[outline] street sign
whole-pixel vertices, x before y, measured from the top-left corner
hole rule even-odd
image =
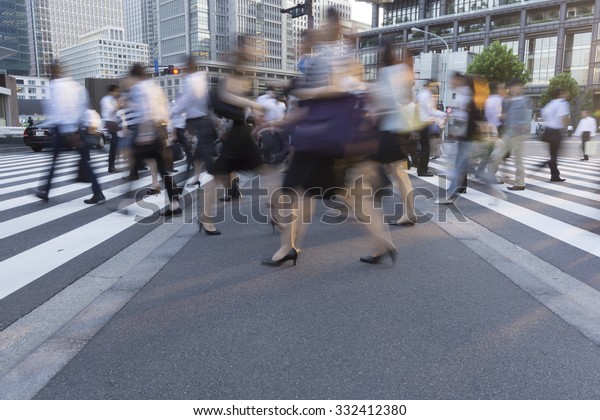
[[[286,9],[281,9],[281,13],[286,13],[290,14],[292,18],[297,18],[308,14],[306,4],[297,4],[296,6]]]

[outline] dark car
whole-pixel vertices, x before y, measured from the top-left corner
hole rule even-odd
[[[30,127],[26,128],[23,134],[23,139],[26,146],[30,147],[35,152],[39,152],[45,148],[53,148],[53,138],[55,134],[56,127],[44,119]],[[103,132],[96,130],[90,134],[85,129],[81,129],[81,137],[87,146],[102,149],[106,143],[106,137]]]

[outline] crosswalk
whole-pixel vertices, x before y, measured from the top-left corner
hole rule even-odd
[[[600,160],[594,159],[584,162],[574,158],[559,158],[559,168],[561,175],[567,181],[559,183],[549,182],[550,177],[549,168],[539,169],[538,165],[548,158],[531,156],[524,158],[526,173],[526,190],[513,192],[507,189],[508,184],[494,186],[507,194],[507,200],[496,200],[488,186],[470,177],[468,192],[457,201],[457,205],[463,202],[474,203],[508,219],[517,222],[543,234],[597,257],[600,257]],[[515,172],[513,163],[511,159],[501,166],[497,175],[508,183],[513,183]],[[447,171],[449,163],[433,161],[430,166],[440,172]],[[440,182],[436,178],[422,179],[436,186]]]
[[[162,209],[167,205],[166,193],[145,197],[144,201],[149,205],[139,206],[132,204],[127,207],[127,213],[110,211],[111,206],[91,206],[83,203],[83,199],[91,196],[90,184],[74,182],[77,175],[79,155],[63,153],[59,158],[48,203],[40,201],[33,193],[47,173],[51,159],[51,154],[20,153],[0,155],[0,245],[0,295],[1,299],[135,225],[140,219],[154,214],[151,208]],[[108,201],[124,196],[131,189],[143,188],[151,183],[149,172],[141,172],[140,179],[127,186],[121,179],[125,173],[108,174],[107,169],[107,154],[92,154],[90,163],[96,174]],[[48,229],[62,225],[67,219],[71,228],[65,232],[59,229],[57,233],[47,233]],[[18,243],[25,241],[31,245],[22,250]],[[38,236],[45,238],[37,241]],[[179,163],[184,168],[186,164]],[[98,207],[104,207],[99,212]]]
[[[49,202],[42,202],[33,195],[47,171],[52,156],[48,153],[14,153],[0,155],[0,300],[136,225],[140,217],[152,216],[150,205],[157,209],[163,209],[168,203],[164,194],[144,198],[149,206],[130,206],[127,216],[110,210],[110,206],[89,206],[82,202],[91,195],[90,184],[73,182],[77,172],[78,155],[65,153],[59,158]],[[466,203],[500,216],[596,257],[600,257],[600,159],[593,159],[586,162],[567,158],[559,159],[560,175],[568,180],[562,183],[551,183],[548,169],[536,170],[536,165],[543,161],[544,157],[525,157],[527,190],[515,192],[507,191],[505,186],[499,186],[507,195],[507,200],[495,200],[488,187],[474,179],[470,181],[468,191],[456,204]],[[111,174],[107,172],[106,154],[99,153],[91,155],[91,162],[107,200],[115,202],[131,188],[136,189],[149,185],[152,181],[148,172],[142,172],[139,180],[126,187],[121,179],[124,173]],[[510,180],[514,178],[514,166],[510,160],[502,165],[498,174]],[[431,162],[430,167],[440,173],[448,171],[447,163],[442,159]],[[438,176],[430,178],[415,178],[415,184],[425,182],[436,188],[441,184]],[[183,160],[178,167],[185,168]]]

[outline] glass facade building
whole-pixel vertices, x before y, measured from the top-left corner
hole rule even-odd
[[[26,8],[29,27],[30,74],[34,76],[47,76],[48,65],[59,58],[58,51],[64,48],[77,44],[81,35],[106,26],[123,27],[123,7],[122,0],[26,0]]]
[[[13,0],[11,1],[0,1],[0,47],[6,48],[13,51],[9,57],[0,60],[0,72],[5,72],[12,75],[29,75],[29,46],[27,28],[27,17],[25,0]]]
[[[126,33],[126,39],[131,42],[146,44],[148,45],[149,61],[151,62],[158,57],[158,41],[157,37],[158,31],[156,15],[156,0],[123,0],[123,12],[124,26]]]
[[[366,73],[369,78],[376,78],[377,46],[389,41],[405,45],[417,56],[422,52],[445,52],[445,46],[440,37],[449,45],[450,51],[466,51],[477,53],[494,41],[498,41],[512,50],[531,72],[531,79],[527,86],[527,92],[535,98],[546,88],[550,79],[563,72],[569,72],[585,90],[593,91],[596,105],[600,105],[600,0],[444,0],[436,1],[414,0],[396,0],[390,3],[379,0],[372,0],[374,11],[382,11],[383,18],[378,22],[379,13],[373,13],[373,30],[358,34],[357,47],[359,56],[367,69]],[[433,36],[427,33],[410,31],[413,27],[437,36]]]

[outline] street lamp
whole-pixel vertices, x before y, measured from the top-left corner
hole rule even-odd
[[[427,34],[436,38],[442,41],[446,48],[446,52],[445,57],[446,55],[445,65],[443,73],[443,76],[442,103],[445,109],[447,106],[446,98],[448,73],[449,55],[450,50],[447,43],[444,39],[437,35],[433,33],[419,29],[420,28],[413,27],[410,32],[416,33],[420,33]],[[443,130],[442,135],[442,141],[444,141],[445,134],[446,130]]]

